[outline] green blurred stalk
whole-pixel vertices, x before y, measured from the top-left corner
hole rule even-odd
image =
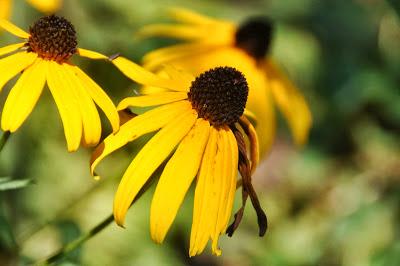
[[[11,133],[9,132],[11,131],[5,131],[2,135],[0,139],[0,152],[2,151],[9,138]]]
[[[97,225],[93,228],[90,231],[71,242],[66,245],[62,248],[56,253],[42,262],[37,263],[34,265],[50,265],[65,257],[81,245],[91,238],[96,235],[108,226],[114,221],[114,219],[113,215],[110,215],[107,217]]]
[[[70,253],[87,241],[102,231],[110,225],[114,220],[113,213],[103,220],[97,225],[88,232],[82,235],[78,238],[67,244],[63,247],[57,252],[43,261],[36,262],[34,265],[51,265],[60,260],[64,258]],[[155,180],[155,174],[142,188],[137,195],[133,201],[130,207],[139,199],[141,198]]]

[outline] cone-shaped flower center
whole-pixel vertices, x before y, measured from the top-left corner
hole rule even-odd
[[[75,29],[71,23],[64,18],[53,15],[50,16],[42,17],[33,24],[29,29],[30,35],[28,43],[29,50],[35,52],[42,58],[52,60],[59,62],[66,62],[77,50],[77,41]]]
[[[188,96],[193,108],[198,112],[199,117],[206,119],[214,126],[219,127],[225,125],[230,125],[237,122],[243,113],[247,101],[248,91],[248,85],[246,80],[242,73],[231,67],[217,67],[203,73],[193,81]]]
[[[272,37],[273,27],[272,22],[265,18],[254,18],[242,24],[238,29],[235,36],[236,46],[246,51],[249,55],[258,60],[264,58],[268,52],[270,47]]]

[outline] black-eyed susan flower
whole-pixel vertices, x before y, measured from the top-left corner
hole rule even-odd
[[[221,65],[228,65],[236,68],[244,74],[249,84],[249,96],[247,108],[258,118],[256,128],[260,138],[260,147],[262,151],[267,151],[272,144],[275,134],[275,117],[273,105],[275,103],[287,120],[296,144],[302,145],[307,141],[309,129],[312,122],[311,114],[304,98],[300,92],[284,74],[268,53],[272,37],[272,25],[269,20],[262,18],[256,18],[239,25],[229,21],[215,19],[201,15],[185,9],[171,9],[170,16],[180,24],[160,24],[145,26],[138,34],[142,36],[150,36],[173,37],[187,42],[155,50],[145,55],[143,62],[146,68],[155,71],[162,71],[163,64],[168,64],[190,71],[196,75],[210,68]],[[145,88],[143,93],[151,89]]]
[[[27,2],[40,11],[44,13],[52,13],[58,10],[62,4],[62,0],[26,0]],[[0,19],[7,19],[10,17],[13,4],[13,0],[0,0]]]
[[[135,157],[124,174],[118,187],[114,201],[114,216],[117,224],[123,227],[126,214],[133,201],[155,171],[166,160],[151,203],[150,225],[151,237],[157,243],[162,243],[194,178],[196,181],[192,229],[190,239],[190,257],[202,253],[210,238],[212,242],[212,252],[218,256],[221,252],[218,246],[218,237],[226,231],[231,235],[240,222],[247,197],[250,197],[259,217],[260,235],[264,235],[267,225],[266,217],[259,204],[250,180],[251,174],[258,162],[258,144],[255,130],[243,115],[248,95],[248,85],[243,75],[232,67],[218,67],[202,73],[196,79],[172,68],[167,69],[170,79],[157,76],[142,69],[142,75],[137,75],[140,68],[122,57],[118,57],[112,62],[128,76],[135,80],[139,79],[143,85],[157,86],[168,91],[147,95],[126,98],[118,106],[119,111],[131,107],[157,107],[134,117],[122,125],[117,133],[109,136],[97,147],[92,156],[91,167],[92,173],[99,162],[109,154],[143,135],[153,132],[157,132],[144,146]],[[243,206],[235,216],[235,222],[228,228],[235,196],[238,168],[243,180]],[[238,128],[242,128],[250,140],[250,156],[248,159],[244,137]]]
[[[41,94],[46,82],[56,103],[63,124],[68,150],[75,151],[79,146],[81,142],[85,145],[96,145],[99,141],[101,134],[101,123],[95,103],[102,109],[109,120],[115,133],[119,127],[119,119],[115,106],[103,90],[88,76],[78,67],[72,64],[70,59],[74,54],[97,59],[107,59],[104,55],[77,47],[76,33],[72,24],[64,18],[52,15],[44,17],[35,22],[29,29],[29,34],[6,20],[0,20],[0,27],[18,37],[23,38],[22,42],[0,48],[0,90],[12,78],[22,72],[7,98],[2,112],[1,127],[3,131],[15,132],[31,113]]]

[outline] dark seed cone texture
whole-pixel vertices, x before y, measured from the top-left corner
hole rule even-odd
[[[219,127],[236,123],[243,113],[247,101],[248,91],[248,85],[246,80],[242,73],[231,67],[217,67],[203,73],[193,81],[188,96],[193,108],[198,112],[199,117],[206,119],[215,127]]]
[[[76,32],[72,24],[64,18],[53,15],[50,16],[42,17],[29,28],[30,35],[28,43],[29,50],[34,52],[44,59],[53,60],[61,63],[66,61],[77,52],[77,43]]]

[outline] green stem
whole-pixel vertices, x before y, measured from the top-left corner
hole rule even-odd
[[[7,142],[9,138],[11,133],[9,132],[11,131],[5,131],[2,135],[0,139],[0,152],[1,152]]]
[[[106,218],[88,232],[78,238],[67,244],[63,247],[57,252],[45,260],[40,262],[35,263],[34,265],[50,265],[65,257],[67,255],[91,238],[96,235],[104,229],[114,221],[114,217],[112,214]],[[139,192],[136,197],[131,204],[131,206],[146,192],[153,182],[154,182],[155,178],[154,177],[149,180],[146,183]]]
[[[50,265],[54,263],[67,255],[77,248],[91,238],[96,235],[108,226],[114,221],[114,219],[113,215],[111,215],[107,217],[96,226],[90,230],[90,231],[71,242],[66,245],[62,248],[56,253],[48,258],[44,261],[36,264],[37,265]]]

